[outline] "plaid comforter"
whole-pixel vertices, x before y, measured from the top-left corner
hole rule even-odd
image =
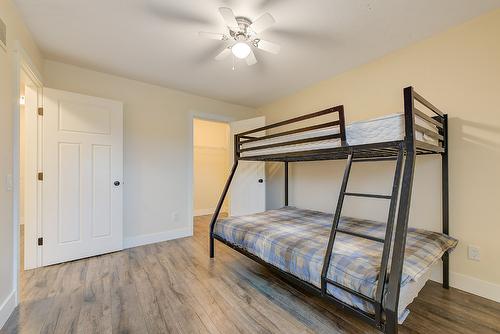
[[[321,285],[321,272],[333,218],[332,214],[289,207],[251,215],[227,218],[217,221],[213,233],[232,244],[238,246],[259,257],[265,261],[318,287]],[[328,273],[328,278],[374,299],[380,266],[383,245],[384,244],[338,232],[336,237],[331,261]],[[411,280],[416,279],[438,260],[445,251],[453,249],[458,241],[443,234],[409,227],[408,232],[403,273],[401,285],[403,286]],[[385,234],[385,223],[342,217],[338,228],[382,238]],[[368,313],[374,313],[373,306],[362,299],[329,284],[328,292],[335,297]]]

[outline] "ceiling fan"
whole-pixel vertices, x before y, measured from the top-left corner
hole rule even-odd
[[[275,54],[279,53],[280,49],[280,45],[267,41],[263,40],[257,36],[276,22],[272,15],[267,12],[254,21],[242,16],[235,16],[232,10],[226,7],[220,7],[219,11],[228,29],[227,33],[221,33],[199,32],[200,37],[224,41],[229,43],[227,47],[215,57],[215,60],[222,60],[226,58],[231,54],[238,59],[244,59],[249,66],[258,63],[252,48],[256,48],[268,52]]]

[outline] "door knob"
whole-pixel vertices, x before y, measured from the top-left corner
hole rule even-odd
[[[115,181],[114,184],[115,186],[119,186],[120,184],[120,182],[119,181]]]
[[[263,183],[263,179],[258,179],[259,184],[260,183]]]

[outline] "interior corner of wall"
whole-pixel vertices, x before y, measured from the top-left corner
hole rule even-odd
[[[17,296],[17,291],[13,289],[3,301],[0,301],[0,329],[2,328],[16,307],[18,303]]]

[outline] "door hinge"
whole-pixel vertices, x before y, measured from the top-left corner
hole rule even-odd
[[[43,238],[41,237],[40,238],[39,237],[37,241],[38,245],[39,246],[43,246]]]
[[[44,112],[44,111],[43,107],[39,107],[38,110],[38,114],[39,116],[43,116]]]
[[[39,181],[43,181],[43,175],[44,177],[43,172],[38,172],[37,177],[37,178]]]

